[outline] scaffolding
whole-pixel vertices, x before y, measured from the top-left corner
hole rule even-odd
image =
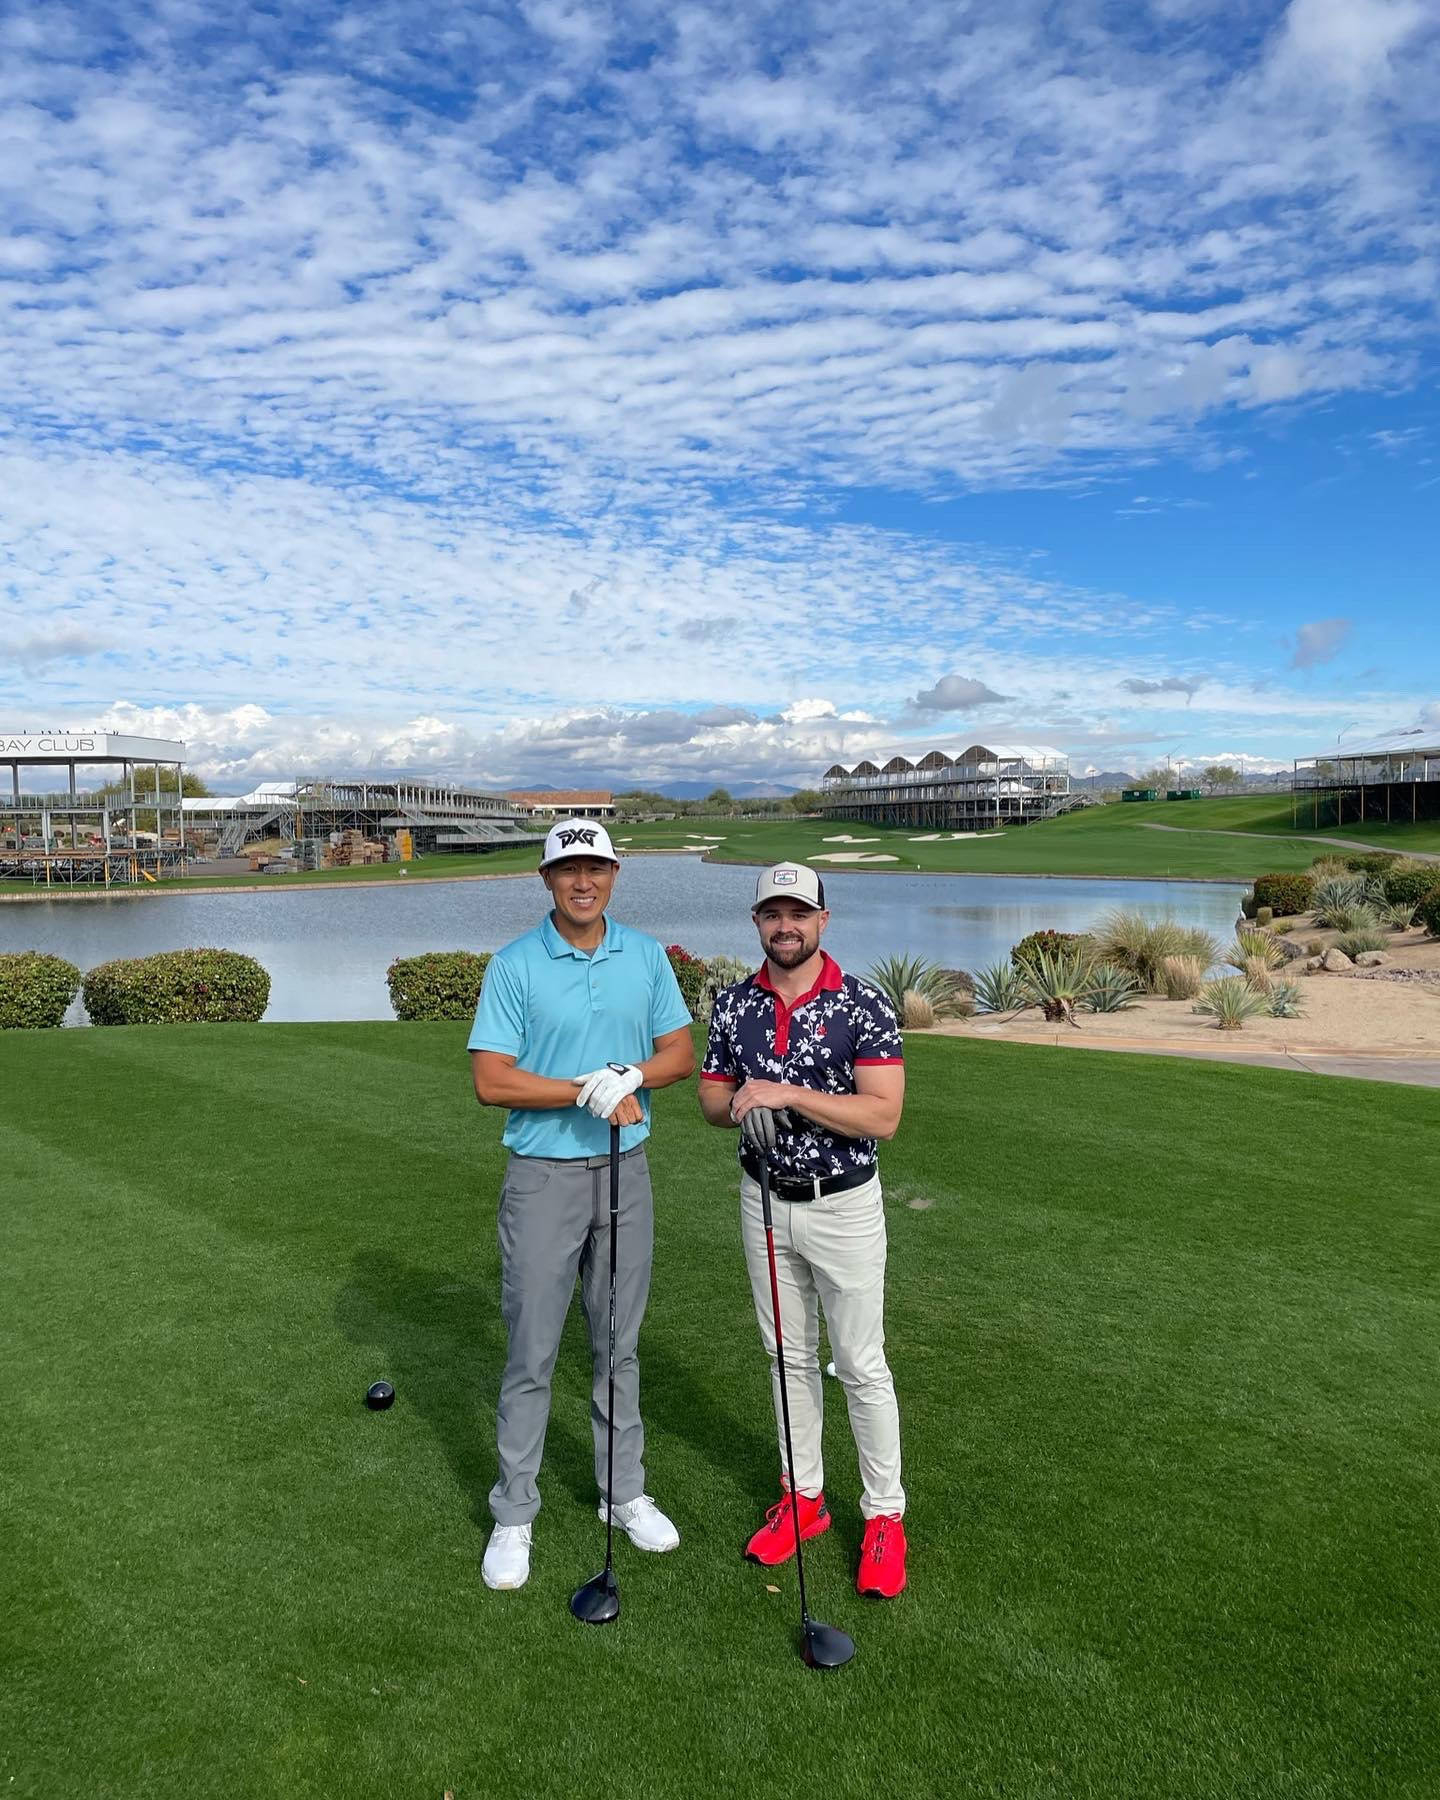
[[[1292,825],[1315,828],[1351,826],[1367,822],[1410,823],[1440,820],[1440,743],[1428,741],[1425,727],[1418,726],[1363,745],[1296,759],[1292,766]]]
[[[47,887],[138,885],[185,871],[182,796],[184,743],[124,736],[102,730],[0,731],[0,879]],[[152,772],[149,789],[138,781],[142,769]],[[65,787],[53,785],[63,770]]]
[[[465,853],[544,843],[544,831],[537,833],[524,805],[502,795],[450,785],[407,780],[340,780],[313,777],[269,785],[238,799],[187,800],[185,810],[191,829],[215,831],[219,855],[239,854],[247,844],[269,836],[298,845],[355,829],[375,838],[408,831],[413,849],[423,855],[437,851]]]
[[[1090,796],[1071,791],[1068,755],[1060,751],[1035,745],[973,745],[960,752],[935,749],[914,762],[899,754],[880,765],[867,760],[848,770],[836,763],[823,776],[821,810],[829,818],[859,823],[940,829],[986,830],[1052,817],[1089,803]]]

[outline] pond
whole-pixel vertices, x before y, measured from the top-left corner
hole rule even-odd
[[[247,893],[204,892],[0,906],[0,950],[49,950],[85,968],[113,958],[200,945],[238,950],[258,958],[273,977],[268,1019],[286,1021],[390,1018],[384,975],[392,959],[426,950],[494,950],[538,921],[546,898],[537,876],[490,880],[393,882],[356,888],[257,889]],[[884,956],[905,952],[971,971],[1007,956],[1012,945],[1033,929],[1086,930],[1106,910],[1120,905],[1206,927],[1224,940],[1232,930],[1244,884],[826,872],[823,878],[832,915],[824,944],[843,966],[860,973]],[[754,957],[757,943],[749,915],[757,870],[676,855],[626,858],[610,911],[623,922],[698,954]],[[72,1022],[85,1022],[77,1003]]]

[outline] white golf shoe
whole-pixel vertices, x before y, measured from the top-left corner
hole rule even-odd
[[[678,1530],[667,1516],[663,1514],[649,1495],[642,1494],[633,1500],[614,1506],[614,1522],[625,1531],[634,1545],[642,1551],[667,1552],[679,1547],[680,1539]],[[602,1523],[607,1520],[606,1502],[602,1499],[597,1510]]]
[[[532,1529],[529,1523],[516,1526],[497,1524],[492,1531],[482,1562],[482,1575],[486,1585],[493,1590],[512,1590],[521,1588],[528,1580]]]

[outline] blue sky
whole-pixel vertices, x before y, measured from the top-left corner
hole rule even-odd
[[[106,723],[187,738],[194,763],[226,789],[267,776],[404,768],[478,781],[814,780],[830,761],[990,738],[1056,744],[1082,769],[1249,757],[1263,764],[1423,723],[1440,731],[1437,571],[1440,11],[1433,0],[915,6],[898,16],[837,4],[409,6],[361,3],[290,10],[176,4],[12,7],[0,24],[0,303],[4,308],[0,716],[14,726]]]

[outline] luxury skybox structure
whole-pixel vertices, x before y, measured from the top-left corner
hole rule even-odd
[[[859,823],[978,830],[1047,818],[1087,803],[1089,797],[1071,793],[1068,754],[1046,746],[995,743],[990,745],[973,744],[962,750],[934,749],[915,761],[898,754],[882,762],[862,761],[850,769],[835,763],[822,778],[822,806],[826,816]]]

